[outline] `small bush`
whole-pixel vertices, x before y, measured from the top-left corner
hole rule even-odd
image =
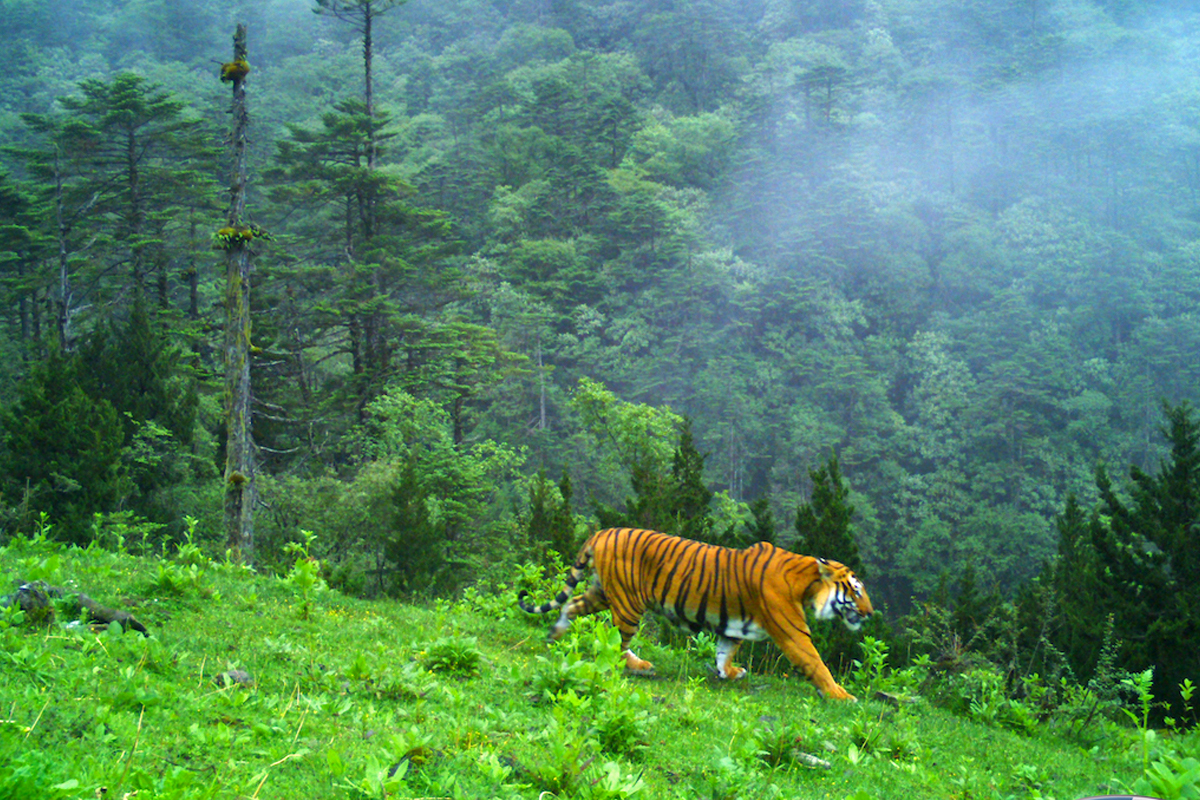
[[[557,643],[548,656],[537,656],[531,683],[535,696],[550,700],[568,691],[572,691],[581,696],[591,696],[620,685],[624,662],[621,651],[619,630],[597,617],[589,617],[577,622],[565,639]]]
[[[422,660],[423,665],[432,672],[447,672],[462,675],[477,675],[483,659],[483,655],[478,646],[478,640],[473,637],[450,636],[441,638],[433,642],[426,650]]]
[[[1037,725],[1036,711],[1007,696],[1003,676],[993,668],[978,668],[954,675],[946,683],[937,699],[940,704],[979,723],[1004,727],[1031,736]]]
[[[638,758],[647,748],[651,731],[658,718],[650,712],[650,699],[644,694],[637,690],[629,692],[610,692],[604,698],[595,722],[596,735],[602,751],[609,754],[632,759]]]
[[[1133,791],[1164,800],[1192,800],[1200,797],[1200,761],[1193,757],[1180,757],[1175,754],[1165,754],[1147,767],[1143,776],[1134,784]]]

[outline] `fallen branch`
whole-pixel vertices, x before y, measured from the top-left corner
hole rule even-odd
[[[15,603],[34,620],[48,623],[53,620],[55,610],[51,600],[62,599],[75,599],[80,609],[87,611],[89,623],[97,624],[108,624],[116,622],[126,629],[131,628],[149,637],[148,629],[129,613],[102,605],[85,594],[72,592],[63,588],[49,585],[42,580],[21,584],[15,592],[0,599],[0,606],[9,606]]]

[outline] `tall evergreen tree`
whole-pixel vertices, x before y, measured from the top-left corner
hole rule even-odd
[[[680,423],[678,444],[674,449],[670,470],[660,472],[649,458],[630,465],[630,480],[634,494],[626,500],[626,509],[622,512],[598,506],[594,508],[604,526],[626,526],[648,528],[699,541],[710,541],[712,537],[711,500],[714,494],[706,485],[703,472],[706,455],[699,452],[695,446],[690,419],[684,417]]]
[[[168,331],[151,317],[144,300],[136,299],[126,320],[112,319],[88,336],[78,349],[79,383],[89,396],[108,401],[123,416],[126,439],[132,438],[138,427],[151,420],[166,429],[179,444],[187,446],[193,442],[199,403],[196,382],[184,367],[182,350],[172,342]]]
[[[362,37],[364,80],[364,108],[367,117],[374,117],[376,112],[374,100],[374,26],[378,17],[403,4],[408,0],[316,0],[317,7],[312,10],[319,15],[330,15],[344,22],[349,22]],[[375,138],[369,134],[367,153],[367,169],[374,170],[377,158]]]
[[[839,561],[861,575],[862,564],[851,523],[855,508],[849,501],[849,488],[843,481],[837,455],[833,453],[825,465],[809,472],[813,485],[811,500],[798,506],[795,527],[798,538],[796,552]]]
[[[528,504],[528,517],[526,529],[530,543],[534,548],[549,546],[563,559],[569,561],[574,558],[576,545],[574,523],[571,508],[572,489],[569,474],[565,472],[557,487],[557,493],[553,492],[554,484],[547,479],[544,469],[539,471],[530,486]]]
[[[0,459],[4,498],[8,504],[27,513],[15,521],[26,530],[39,512],[48,514],[61,539],[78,544],[86,543],[93,513],[116,510],[130,489],[121,460],[124,437],[119,413],[107,400],[91,397],[80,387],[78,357],[54,349],[46,360],[37,364],[20,384],[18,400],[0,414],[4,458]]]
[[[0,172],[0,299],[0,306],[11,310],[9,337],[24,347],[32,342],[40,325],[39,313],[40,293],[46,289],[38,274],[38,265],[47,245],[44,234],[39,231],[37,199],[30,187],[19,184],[6,173]]]
[[[335,384],[340,389],[331,400],[339,414],[347,410],[360,421],[363,410],[403,365],[396,362],[402,343],[423,332],[426,324],[418,315],[443,306],[456,295],[453,270],[437,269],[453,249],[447,216],[438,212],[416,207],[408,203],[409,185],[390,174],[368,167],[368,151],[393,135],[382,131],[389,121],[386,114],[367,115],[361,101],[345,101],[323,116],[320,129],[290,126],[290,137],[277,143],[276,165],[265,174],[274,185],[270,196],[281,209],[304,211],[306,220],[297,233],[305,238],[299,249],[307,258],[301,269],[290,271],[288,304],[301,305],[310,341],[322,347],[335,347],[348,356],[351,375]],[[280,320],[279,326],[289,333],[296,323]]]
[[[808,472],[813,483],[812,495],[809,502],[801,504],[797,510],[795,528],[798,538],[794,550],[799,553],[839,561],[862,577],[862,564],[851,523],[855,508],[849,501],[849,489],[842,477],[838,458],[834,452],[824,466]],[[835,670],[848,668],[859,647],[858,638],[842,625],[823,628],[813,632],[820,641],[818,646],[828,664]]]
[[[170,305],[170,271],[174,257],[199,248],[194,222],[216,218],[211,146],[202,119],[186,114],[184,102],[136,73],[121,72],[110,80],[90,79],[79,82],[80,94],[59,98],[63,114],[26,114],[21,116],[37,138],[32,146],[16,151],[29,174],[40,182],[46,195],[43,229],[57,244],[54,273],[46,278],[56,297],[58,339],[69,349],[75,336],[71,319],[84,307],[93,308],[154,290],[161,308]]]
[[[714,493],[706,484],[704,476],[704,465],[708,454],[703,454],[696,448],[692,420],[685,416],[681,427],[679,444],[674,454],[671,473],[671,493],[676,532],[682,537],[703,541],[711,539],[712,527],[710,504]]]
[[[753,520],[747,531],[750,543],[762,541],[774,544],[776,533],[776,525],[769,498],[761,495],[750,503],[750,509]]]
[[[1131,466],[1127,500],[1122,498],[1102,467],[1095,478],[1101,501],[1096,511],[1087,516],[1072,502],[1059,518],[1060,558],[1053,571],[1059,606],[1066,609],[1060,643],[1071,658],[1078,674],[1087,675],[1095,668],[1111,617],[1122,667],[1136,672],[1155,667],[1155,695],[1175,702],[1180,682],[1200,672],[1200,654],[1194,645],[1200,632],[1200,423],[1190,404],[1165,405],[1162,433],[1170,445],[1170,452],[1153,475]]]

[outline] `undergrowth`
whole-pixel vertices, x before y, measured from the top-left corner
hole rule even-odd
[[[643,653],[658,665],[656,678],[623,675],[619,634],[599,618],[578,621],[560,643],[543,640],[551,619],[527,618],[515,605],[519,588],[549,597],[561,580],[533,568],[515,570],[511,583],[468,590],[460,599],[419,606],[348,599],[324,586],[303,547],[287,576],[268,576],[203,554],[189,542],[153,558],[92,547],[64,548],[39,537],[0,548],[4,585],[35,580],[66,587],[128,611],[149,627],[150,637],[114,625],[100,631],[65,613],[35,622],[13,604],[0,610],[0,799],[135,797],[139,800],[272,797],[727,798],[1059,798],[1135,790],[1166,799],[1196,797],[1200,774],[1191,708],[1177,710],[1178,725],[1159,732],[1148,729],[1145,692],[1131,702],[1132,720],[1093,715],[1087,737],[1074,729],[1088,696],[1034,683],[1019,700],[988,670],[965,671],[928,685],[928,660],[893,669],[884,642],[867,637],[860,658],[842,679],[863,701],[857,704],[827,703],[802,678],[759,674],[731,684],[713,677],[706,638],[681,648],[647,638]]]

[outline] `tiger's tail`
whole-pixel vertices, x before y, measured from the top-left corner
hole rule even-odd
[[[593,559],[593,551],[589,543],[582,549],[572,566],[570,572],[565,581],[565,586],[553,599],[538,606],[529,605],[526,600],[529,594],[525,589],[519,592],[518,599],[518,605],[524,611],[531,614],[544,614],[560,608],[568,603],[576,587],[586,576],[592,565]]]

